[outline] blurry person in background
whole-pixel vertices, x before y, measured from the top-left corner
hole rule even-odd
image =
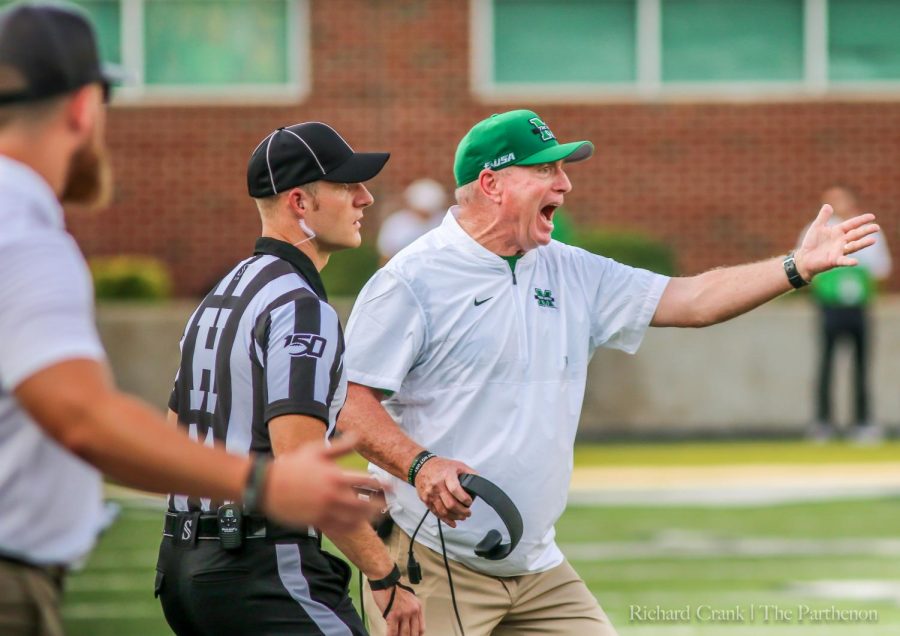
[[[883,438],[883,429],[872,417],[868,379],[870,327],[869,307],[877,294],[878,282],[886,279],[891,272],[892,260],[882,233],[875,244],[859,251],[856,255],[859,265],[855,267],[840,267],[821,274],[813,279],[811,286],[812,297],[818,309],[820,324],[820,353],[817,388],[815,421],[809,432],[810,438],[821,443],[836,435],[832,407],[833,390],[832,375],[835,350],[844,341],[852,348],[854,364],[854,423],[848,435],[857,443],[877,443]],[[847,185],[833,185],[822,193],[821,201],[831,205],[835,213],[829,224],[835,224],[862,213],[857,193]]]
[[[443,186],[435,180],[428,178],[421,178],[411,183],[404,192],[403,196],[406,207],[393,213],[382,223],[377,242],[381,266],[402,249],[427,232],[439,225],[448,201],[447,194]]]

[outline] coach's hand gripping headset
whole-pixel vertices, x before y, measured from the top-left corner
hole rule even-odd
[[[476,545],[474,551],[477,556],[490,560],[500,560],[505,558],[514,550],[521,540],[523,532],[523,521],[520,513],[515,505],[502,489],[490,481],[477,475],[466,473],[460,475],[459,481],[464,490],[474,498],[481,497],[497,514],[503,522],[510,536],[510,543],[502,544],[502,534],[496,529],[491,529]],[[421,567],[414,557],[413,550],[415,538],[430,511],[426,510],[410,539],[407,557],[407,577],[412,584],[419,584],[422,578]],[[458,609],[450,567],[448,562],[442,529],[442,522],[438,518],[437,526],[441,544],[441,550],[448,579],[452,604],[459,628],[459,633],[466,636]]]
[[[464,490],[474,498],[479,496],[496,512],[503,522],[510,536],[510,543],[502,544],[502,534],[496,529],[491,529],[475,547],[474,551],[477,556],[490,560],[501,560],[505,558],[513,551],[520,541],[523,533],[523,523],[521,515],[516,506],[503,490],[487,479],[473,474],[462,474],[459,481]]]
[[[497,514],[503,522],[510,536],[510,543],[502,544],[502,536],[499,530],[491,529],[476,545],[474,551],[477,556],[490,560],[503,560],[516,548],[522,537],[523,531],[523,520],[516,506],[503,490],[490,481],[478,475],[466,473],[460,475],[460,484],[467,493],[474,498],[481,497]],[[408,578],[414,584],[421,582],[421,568],[413,554],[414,541],[422,525],[430,512],[426,510],[410,539],[407,562]],[[441,540],[442,550],[446,562],[446,553],[440,519],[438,519],[438,529]]]

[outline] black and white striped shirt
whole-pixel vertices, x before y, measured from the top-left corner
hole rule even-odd
[[[231,453],[272,453],[267,422],[280,415],[299,414],[320,418],[330,436],[346,396],[346,378],[343,366],[344,340],[339,318],[329,303],[318,272],[305,254],[288,243],[265,237],[257,240],[254,256],[241,262],[210,292],[189,319],[181,343],[181,363],[168,405],[192,438],[209,446],[221,446]],[[214,502],[172,494],[169,501],[170,511],[216,510]]]

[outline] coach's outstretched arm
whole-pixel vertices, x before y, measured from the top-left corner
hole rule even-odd
[[[339,431],[354,433],[358,441],[355,448],[363,457],[406,482],[408,471],[417,455],[425,449],[407,436],[394,421],[381,404],[382,391],[350,382],[346,402],[337,424]],[[459,475],[477,472],[462,462],[442,457],[435,457],[424,464],[415,479],[415,486],[420,498],[432,512],[451,527],[456,527],[456,520],[463,520],[469,517],[472,500],[459,483]]]
[[[704,327],[725,321],[747,312],[792,289],[783,265],[784,257],[779,257],[756,263],[712,270],[696,276],[671,279],[660,301],[651,325],[658,327]],[[831,206],[825,204],[808,230],[795,254],[795,261],[799,273],[807,283],[817,274],[841,266],[854,266],[858,261],[848,256],[873,244],[879,228],[874,222],[875,215],[864,214],[835,225],[827,225],[833,212]]]
[[[13,390],[17,399],[44,431],[68,450],[107,474],[130,486],[160,493],[175,492],[224,500],[241,500],[250,467],[249,458],[206,447],[189,439],[184,433],[166,424],[163,418],[142,402],[116,390],[104,365],[95,360],[73,359],[54,364],[33,374]],[[323,446],[307,446],[272,463],[268,470],[262,504],[266,514],[288,525],[311,525],[338,531],[353,528],[372,512],[373,505],[359,500],[351,486],[377,487],[377,483],[364,476],[343,472],[332,460],[352,449],[352,439],[336,443],[329,450]]]

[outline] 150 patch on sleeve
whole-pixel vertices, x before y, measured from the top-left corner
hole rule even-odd
[[[284,341],[284,345],[288,352],[293,357],[306,357],[321,358],[324,353],[327,344],[327,340],[319,335],[307,333],[295,333],[285,337]]]

